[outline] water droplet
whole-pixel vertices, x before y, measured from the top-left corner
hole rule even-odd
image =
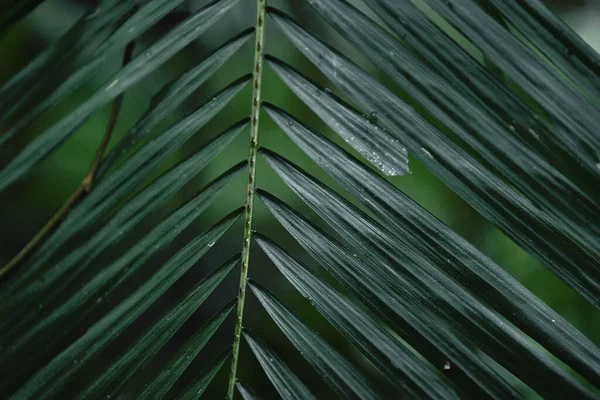
[[[341,65],[338,59],[334,56],[332,59],[332,63],[333,69],[334,78],[337,79],[338,77],[338,69]]]
[[[540,140],[540,138],[538,134],[531,128],[528,129],[528,133],[530,133],[535,139]]]
[[[292,127],[294,123],[293,122],[290,118],[289,120],[288,118],[287,125],[291,127],[291,125]]]
[[[428,157],[432,159],[434,158],[432,154],[426,149],[425,148],[421,148],[421,149]]]
[[[557,321],[554,319],[552,319],[551,322],[554,323]]]
[[[86,18],[86,20],[90,20],[95,18],[100,14],[101,10],[101,8],[97,8],[93,13],[89,14]]]
[[[111,89],[112,88],[118,83],[118,79],[116,79],[110,83],[107,88],[107,89]]]
[[[357,124],[340,123],[336,118],[332,118],[327,122],[346,142],[375,167],[384,174],[388,176],[405,175],[408,171],[408,163],[406,151],[401,145],[398,140],[392,137],[381,127],[374,124],[381,111],[377,110],[373,111],[356,120]]]
[[[369,121],[370,122],[374,124],[377,123],[378,115],[378,113],[375,109],[368,114],[367,118]]]
[[[449,361],[446,361],[443,366],[443,370],[449,370],[451,369],[451,365]]]
[[[215,242],[213,241],[214,242],[209,242],[207,246],[209,247],[209,248],[214,246]]]

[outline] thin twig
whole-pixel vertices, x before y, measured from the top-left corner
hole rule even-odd
[[[76,202],[84,195],[90,192],[93,187],[99,166],[115,127],[123,101],[124,93],[116,97],[112,107],[110,116],[101,141],[97,149],[93,160],[88,171],[82,181],[62,206],[38,232],[34,237],[13,259],[0,270],[0,279],[13,268],[13,267],[22,261],[64,218],[68,213],[72,206]],[[127,45],[124,53],[122,65],[124,66],[131,60],[135,42],[133,41]]]

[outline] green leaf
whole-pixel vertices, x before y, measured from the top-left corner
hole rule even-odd
[[[65,242],[86,227],[90,225],[126,196],[129,192],[201,128],[233,98],[246,83],[247,78],[232,84],[209,102],[175,123],[158,137],[141,148],[113,173],[98,183],[94,189],[84,200],[71,210],[68,216],[54,233],[32,256],[30,262],[22,267],[26,271],[8,286],[8,293],[12,293],[27,283],[31,282],[39,271],[46,266],[49,259]],[[213,144],[218,149],[222,149],[224,143],[229,143],[247,123],[247,119],[234,125],[224,133],[222,137]]]
[[[229,358],[231,354],[231,349],[227,349],[219,355],[215,361],[201,372],[196,380],[192,382],[177,395],[177,400],[196,400],[200,398],[214,377],[219,371],[223,365]]]
[[[254,282],[250,282],[250,287],[255,295],[274,321],[302,355],[339,395],[345,398],[356,396],[362,399],[379,399],[380,397],[370,386],[364,377],[346,360],[333,349],[327,343],[308,327],[269,292]]]
[[[31,377],[11,398],[16,400],[34,397],[39,399],[50,398],[58,392],[79,370],[101,352],[107,345],[113,341],[144,311],[207,252],[209,243],[213,243],[225,233],[241,215],[241,209],[226,217],[209,230],[202,233],[186,245],[174,256],[156,273],[131,295],[112,310],[58,356]],[[230,270],[222,267],[215,275],[224,278]]]
[[[245,330],[244,336],[252,351],[282,399],[287,400],[309,400],[316,399],[308,389],[302,382],[276,354],[272,350],[268,348],[266,344],[249,332]]]
[[[279,270],[298,291],[311,302],[318,311],[359,350],[379,368],[402,393],[402,397],[458,398],[453,389],[429,366],[411,350],[407,348],[390,334],[386,326],[379,321],[372,319],[360,306],[341,294],[267,238],[257,235],[255,240]]]
[[[241,171],[245,165],[241,164],[228,171],[187,202],[181,206],[149,232],[119,258],[105,267],[73,293],[68,286],[63,289],[66,295],[52,290],[48,295],[52,294],[56,301],[49,309],[49,314],[31,311],[25,314],[20,321],[14,321],[15,328],[8,326],[3,336],[3,343],[10,343],[10,339],[14,340],[1,359],[5,361],[7,357],[18,358],[14,361],[20,363],[26,362],[31,363],[53,349],[52,344],[41,351],[25,357],[21,353],[41,335],[64,334],[70,332],[80,324],[82,320],[103,305],[109,297],[113,293],[139,271],[153,256],[170,243],[202,213],[213,203],[215,199]],[[50,289],[61,287],[63,282],[59,279]]]
[[[0,171],[0,187],[11,209],[17,192],[27,208],[36,187],[26,180],[13,185],[56,150],[101,109],[166,67],[176,75],[151,97],[149,107],[113,149],[94,160],[94,187],[82,187],[9,266],[0,296],[0,392],[10,399],[199,398],[230,357],[227,398],[259,399],[252,389],[268,378],[281,398],[314,400],[318,385],[328,384],[339,398],[396,398],[596,398],[600,387],[600,348],[475,247],[487,237],[469,243],[397,188],[419,186],[420,195],[440,195],[426,188],[432,182],[444,184],[488,221],[468,231],[474,235],[494,226],[576,291],[556,294],[575,298],[559,306],[564,310],[586,300],[600,309],[600,137],[596,132],[600,117],[600,57],[538,0],[503,1],[499,0],[312,0],[290,3],[289,9],[323,37],[321,41],[276,9],[267,9],[276,24],[266,23],[267,0],[256,0],[255,26],[241,33],[248,5],[236,0],[214,0],[197,8],[176,0],[96,0],[66,19],[73,26],[0,86],[0,149],[6,156]],[[171,211],[164,210],[213,161],[228,167],[240,148],[229,148],[249,122],[248,162],[235,165]],[[181,282],[243,214],[242,253],[225,243],[220,247],[224,263],[200,282]],[[107,81],[37,133],[33,124],[101,75]],[[306,299],[301,318],[255,280],[289,284]],[[179,115],[203,85],[213,86],[243,71],[250,72],[183,117]],[[237,94],[251,78],[250,116],[212,139],[211,131],[239,114]],[[0,33],[34,8],[37,0],[9,1],[0,13]],[[232,198],[216,204],[246,165],[245,205],[229,214]],[[524,283],[537,290],[557,282],[524,253],[521,268],[534,268]],[[295,71],[305,64],[291,56],[284,62],[270,55],[290,42],[311,62],[309,79]],[[190,227],[209,206],[225,218],[201,232],[190,232]],[[591,309],[563,315],[592,337],[594,324]],[[134,44],[147,47],[115,72],[104,70],[126,46],[128,54]],[[254,33],[253,64],[226,65]],[[275,338],[289,340],[308,362],[292,367]],[[217,312],[197,312],[232,297],[230,271],[239,268],[237,297]],[[179,52],[192,43],[212,53],[197,63]],[[339,145],[309,127],[319,124],[317,117],[345,142]],[[232,309],[236,309],[234,335],[216,334]],[[184,149],[198,131],[211,125],[201,149]],[[221,353],[215,360],[197,360],[210,340]],[[10,35],[37,28],[41,8]],[[261,367],[240,352],[242,334]],[[264,317],[273,319],[284,336],[265,331]],[[284,202],[267,191],[285,188],[294,200]],[[323,324],[322,337],[312,330],[314,313]],[[436,199],[452,212],[455,196]],[[263,75],[264,59],[281,80]],[[303,381],[307,367],[315,371],[318,382]],[[283,180],[271,183],[262,168],[268,168]],[[267,102],[273,96],[295,117]],[[155,131],[168,117],[176,121],[160,133]],[[278,127],[263,124],[262,108]],[[245,300],[248,284],[259,302]],[[269,213],[253,207],[256,194]],[[260,248],[275,266],[261,264]],[[414,175],[407,178],[409,151]],[[107,140],[117,115],[108,120]],[[324,78],[336,87],[316,85]],[[332,332],[340,343],[326,343]],[[264,148],[275,144],[281,155]],[[268,313],[255,313],[258,302]],[[174,294],[182,283],[189,291]],[[515,256],[499,258],[516,264]]]
[[[236,386],[243,400],[260,400],[260,397],[252,390],[244,385],[241,381],[236,381]]]
[[[562,76],[543,60],[484,12],[473,0],[454,2],[449,6],[445,1],[431,0],[427,2],[430,7],[458,29],[464,36],[475,44],[483,54],[527,92],[549,116],[550,120],[559,122],[565,130],[558,138],[564,147],[573,154],[578,154],[581,162],[591,166],[597,163],[600,150],[600,138],[593,133],[600,120],[598,110]],[[561,101],[557,102],[558,97]]]
[[[178,78],[166,85],[152,100],[153,105],[119,143],[108,153],[99,166],[97,179],[103,176],[113,164],[131,149],[161,121],[176,110],[192,93],[208,79],[249,39],[254,30],[248,30],[235,37],[210,55],[201,63],[185,72]]]
[[[412,285],[416,282],[403,279],[387,265],[359,256],[345,248],[279,200],[262,191],[258,191],[260,198],[283,226],[307,251],[317,261],[341,283],[376,314],[397,331],[401,337],[433,364],[441,368],[449,362],[452,366],[452,379],[469,388],[471,392],[485,393],[485,397],[519,398],[518,394],[488,366],[481,359],[479,354],[470,348],[473,344],[469,341],[465,334],[437,316],[419,301],[429,293]]]
[[[53,299],[81,277],[87,269],[88,265],[106,249],[115,244],[148,215],[164,203],[175,193],[188,182],[226,147],[242,131],[243,125],[227,131],[208,144],[202,149],[170,169],[158,178],[119,210],[114,216],[91,237],[78,248],[66,256],[50,269],[38,275],[42,277],[23,287],[8,301],[3,304],[3,309],[19,307],[24,308],[33,303],[45,305],[51,303]],[[225,175],[221,181],[208,192],[206,205],[230,182],[237,176],[245,166],[240,164],[235,167]]]
[[[167,0],[155,0],[148,2],[136,12],[134,8],[139,1],[129,1],[124,2],[127,6],[117,17],[124,17],[124,12],[135,11],[132,16],[121,24],[117,28],[89,57],[91,61],[84,59],[85,64],[75,71],[73,71],[59,87],[42,101],[36,105],[3,136],[2,141],[9,139],[26,126],[34,121],[50,108],[59,102],[107,65],[111,53],[139,37],[149,28],[180,4],[182,0],[171,1]],[[100,7],[123,7],[116,4],[111,4],[107,2],[107,4],[101,4]],[[116,74],[114,79],[129,79]],[[25,97],[18,101],[13,109],[26,99]],[[47,75],[43,81],[48,81],[51,75]]]
[[[148,329],[124,352],[110,365],[106,366],[101,374],[81,393],[76,397],[81,399],[102,398],[116,398],[135,373],[146,366],[212,293],[222,281],[223,275],[218,274],[207,278],[200,282],[193,288],[185,294]],[[198,334],[205,335],[207,340],[221,324],[233,308],[235,304],[231,303],[224,307],[223,311],[216,315],[199,330]],[[216,271],[231,271],[235,265],[239,263],[239,254],[221,265]]]
[[[234,308],[235,302],[226,306],[224,310],[211,318],[204,326],[188,339],[166,363],[159,373],[144,389],[136,398],[142,399],[155,398],[163,398],[199,353],[221,325]],[[239,264],[240,260],[237,256],[234,263]]]
[[[23,175],[69,137],[85,121],[103,106],[132,86],[167,60],[173,55],[188,44],[225,14],[239,0],[221,0],[201,10],[175,28],[156,43],[137,56],[129,63],[121,69],[98,91],[69,114],[35,139],[0,171],[0,192]],[[76,79],[77,75],[70,78]]]
[[[303,126],[288,115],[272,106],[264,105],[267,112],[301,149],[374,213],[380,224],[385,225],[385,233],[371,223],[365,225],[355,215],[364,215],[326,187],[304,173],[279,156],[265,150],[261,152],[273,168],[295,192],[330,224],[345,233],[350,229],[357,229],[361,234],[360,240],[355,241],[357,246],[370,242],[377,243],[376,248],[391,249],[398,254],[403,253],[416,259],[426,258],[418,265],[432,265],[454,278],[473,293],[484,300],[498,312],[579,372],[593,382],[600,380],[600,350],[559,315],[537,298],[488,258],[393,186],[361,164],[349,154],[322,136]],[[362,248],[368,254],[378,250]],[[383,241],[382,234],[390,238]]]
[[[513,189],[483,167],[475,160],[373,78],[337,52],[329,48],[287,18],[271,13],[276,22],[301,51],[330,79],[364,110],[377,115],[377,123],[396,139],[406,145],[407,149],[433,173],[475,209],[498,227],[509,237],[594,305],[600,308],[600,274],[596,258],[558,228],[555,223],[524,199]]]
[[[541,2],[538,0],[522,0],[522,7],[538,21],[539,21],[542,28],[548,30],[552,37],[545,36],[545,40],[554,40],[559,42],[567,48],[572,56],[576,57],[589,67],[596,75],[600,76],[600,57],[598,53],[578,35],[568,27],[566,23],[564,22]]]
[[[38,6],[44,0],[25,0],[23,1],[12,1],[12,4],[9,4],[9,0],[5,3],[4,8],[0,17],[0,34],[4,34],[11,26],[14,23],[26,15]]]
[[[501,121],[501,116],[493,109],[479,102],[472,101],[455,88],[451,81],[447,81],[439,76],[388,33],[353,7],[342,0],[315,1],[310,4],[349,41],[383,71],[416,102],[437,120],[468,145],[487,164],[494,175],[504,178],[523,194],[541,211],[549,215],[558,225],[579,242],[600,255],[600,207],[549,163],[515,137],[508,125]]]
[[[521,140],[524,146],[529,146],[535,149],[538,154],[546,159],[564,174],[575,180],[579,186],[588,190],[588,194],[597,195],[594,186],[600,183],[600,177],[595,164],[581,164],[581,154],[568,151],[558,137],[565,128],[548,122],[530,106],[517,97],[513,92],[496,79],[476,60],[464,49],[438,27],[410,1],[382,0],[364,0],[371,10],[386,23],[388,27],[400,37],[403,43],[435,69],[437,73],[481,107],[489,104],[492,109],[497,110],[503,120],[517,139]],[[560,35],[569,34],[568,30],[560,29]],[[535,3],[539,0],[524,0],[529,3]],[[546,8],[538,3],[537,7]]]
[[[98,41],[98,37],[103,37],[106,33],[110,34],[121,20],[131,13],[138,1],[101,0],[96,9],[104,10],[107,12],[87,12],[79,19],[75,25],[53,44],[38,55],[22,69],[5,82],[0,89],[0,121],[5,121],[17,111],[24,104],[34,98],[46,95],[62,85],[62,79],[55,79],[59,76],[67,78],[72,71],[72,66],[76,67],[90,59],[106,41]],[[0,146],[15,133],[15,128],[11,134],[4,132],[0,140]],[[128,41],[119,44],[123,47]]]
[[[389,176],[404,175],[409,173],[407,150],[397,141],[393,139],[383,130],[367,117],[340,103],[330,101],[331,91],[324,88],[310,87],[309,91],[313,92],[316,96],[305,96],[300,90],[296,90],[286,75],[285,70],[289,68],[268,55],[267,59],[270,65],[306,104],[312,109],[341,137],[360,154],[384,174]],[[301,86],[304,84],[296,81],[297,85]]]
[[[350,250],[364,254],[372,274],[380,280],[393,280],[396,284],[387,285],[400,298],[403,293],[408,294],[425,310],[460,331],[464,337],[499,363],[541,394],[562,393],[566,396],[576,394],[581,397],[586,391],[538,349],[523,339],[521,335],[490,310],[478,299],[474,297],[458,282],[454,280],[452,275],[439,270],[434,263],[417,253],[407,251],[406,246],[397,246],[397,239],[380,226],[337,196],[333,198],[322,190],[310,190],[313,195],[319,196],[319,204],[310,204],[317,213],[342,232],[349,243]],[[330,210],[335,207],[346,217],[338,218]],[[306,183],[306,177],[296,177],[298,187]],[[535,372],[524,368],[531,364],[536,364]],[[553,376],[549,385],[547,378]]]
[[[600,68],[600,64],[597,55],[590,60],[585,56],[593,54],[586,44],[587,50],[581,59],[576,47],[569,43],[565,45],[550,31],[545,28],[542,22],[537,20],[538,15],[527,8],[524,4],[503,2],[496,0],[488,0],[508,22],[512,25],[543,54],[565,73],[583,91],[588,93],[590,99],[597,102],[600,95]],[[568,32],[569,28],[563,25],[562,31]],[[572,58],[571,47],[576,51]],[[591,61],[591,65],[587,65],[586,61]]]

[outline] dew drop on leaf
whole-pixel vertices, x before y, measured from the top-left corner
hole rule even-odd
[[[378,115],[378,113],[375,109],[368,114],[368,120],[372,123],[374,124],[377,123]]]

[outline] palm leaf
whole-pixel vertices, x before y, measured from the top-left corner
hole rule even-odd
[[[221,40],[163,82],[111,149],[101,145],[81,186],[35,239],[0,272],[0,360],[3,394],[12,399],[86,398],[164,398],[193,399],[225,392],[228,399],[397,398],[519,398],[534,395],[550,398],[596,398],[600,392],[600,353],[596,337],[582,332],[482,251],[400,189],[407,180],[422,181],[425,169],[510,240],[580,296],[596,318],[600,302],[600,169],[600,139],[595,129],[600,119],[600,56],[537,0],[482,1],[322,0],[270,4],[257,0],[254,27],[244,30],[245,2],[217,0],[181,18],[186,1],[100,1],[81,15],[59,40],[47,47],[0,87],[0,149],[10,155],[0,167],[0,190],[5,197],[24,186],[46,159],[54,159],[105,105],[114,100],[113,117],[118,117],[123,93],[132,94],[173,66],[176,58],[218,30]],[[5,33],[42,2],[12,2],[0,17],[0,32]],[[114,72],[103,71],[113,56],[135,42],[149,44]],[[54,113],[84,88],[90,93],[63,115]],[[253,64],[241,50],[254,34]],[[277,54],[280,43],[292,44],[298,53]],[[236,138],[248,126],[249,142],[242,146]],[[108,141],[116,124],[111,120],[102,140]],[[211,96],[207,87],[232,82]],[[239,288],[229,277],[232,269],[239,270]],[[240,184],[235,178],[247,167],[248,179]],[[316,19],[309,25],[288,13]],[[252,79],[251,98],[240,99]],[[218,372],[231,359],[227,378]],[[242,78],[229,76],[234,63]],[[250,106],[250,113],[239,111],[241,102]],[[235,309],[233,327],[226,321]],[[229,201],[234,192],[243,203]],[[241,231],[233,226],[243,216]],[[239,148],[248,156],[240,163]]]
[[[259,339],[255,337],[249,332],[245,332],[244,336],[250,347],[271,381],[277,390],[280,396],[284,399],[314,399],[314,397],[306,387],[280,359]]]

